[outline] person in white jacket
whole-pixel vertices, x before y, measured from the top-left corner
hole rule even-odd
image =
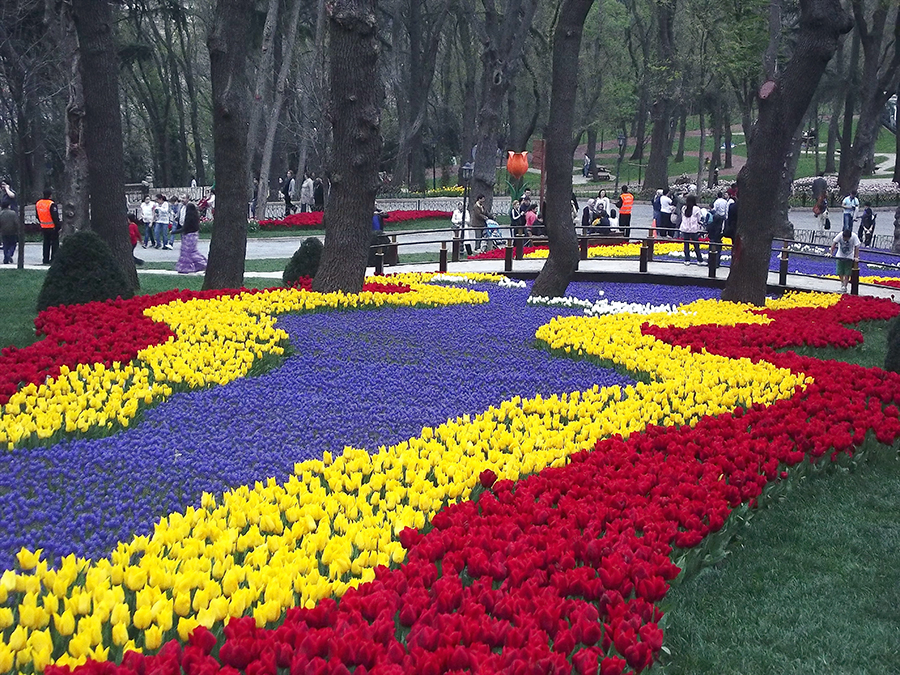
[[[314,199],[314,184],[312,179],[308,173],[305,173],[303,181],[300,188],[300,193],[299,200],[302,212],[311,212],[313,207]]]
[[[454,231],[454,238],[459,240],[460,251],[464,250],[465,229],[469,229],[471,225],[470,212],[463,213],[463,203],[459,201],[451,216],[451,225]]]

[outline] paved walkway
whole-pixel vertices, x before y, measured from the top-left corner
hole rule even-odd
[[[694,264],[685,266],[681,260],[649,262],[648,273],[639,273],[639,261],[632,259],[594,259],[580,261],[578,274],[600,281],[623,281],[677,285],[690,284],[723,286],[728,274],[728,267],[719,268],[715,279],[710,279],[708,267]],[[839,280],[789,274],[787,289],[796,290],[838,292],[840,287]],[[448,262],[448,274],[471,272],[494,273],[504,273],[504,259]],[[513,260],[513,268],[510,276],[522,278],[533,278],[542,269],[544,259]],[[860,283],[859,294],[874,297],[883,297],[900,302],[900,289]],[[438,272],[437,262],[386,267],[385,273],[418,272]],[[280,283],[282,272],[248,272],[245,277],[260,279],[273,279],[273,285]],[[179,275],[173,270],[154,269],[139,269],[141,275],[202,276],[202,273]],[[769,271],[768,282],[772,291],[778,286],[778,273]],[[32,261],[25,268],[43,270],[49,269]],[[15,270],[15,265],[0,266],[1,270]],[[368,275],[374,274],[375,270],[371,267],[366,270]],[[40,248],[33,245],[32,250]]]

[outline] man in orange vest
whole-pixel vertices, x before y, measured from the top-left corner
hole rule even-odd
[[[627,185],[623,185],[620,197],[617,201],[617,205],[619,209],[619,218],[618,225],[625,239],[630,238],[630,224],[634,197],[629,191]]]
[[[56,203],[51,199],[52,191],[48,189],[43,192],[44,198],[36,202],[36,210],[43,237],[43,265],[49,265],[56,256],[59,240],[59,231],[61,224]]]

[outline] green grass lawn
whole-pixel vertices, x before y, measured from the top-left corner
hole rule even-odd
[[[666,625],[666,644],[673,654],[666,661],[666,673],[725,675],[876,673],[900,673],[900,652],[897,648],[900,631],[900,493],[900,461],[896,452],[886,450],[873,454],[853,472],[836,471],[798,483],[784,501],[762,509],[732,545],[732,553],[723,563],[705,570],[671,592],[665,602],[671,606]],[[837,359],[870,367],[883,365],[886,348],[886,321],[860,324],[866,342],[852,349],[795,349],[799,353],[823,359]]]

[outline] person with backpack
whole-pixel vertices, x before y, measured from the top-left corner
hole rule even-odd
[[[43,193],[43,199],[36,202],[36,212],[43,237],[43,265],[50,265],[57,254],[59,243],[59,232],[61,225],[57,204],[51,199],[53,191],[46,189]]]

